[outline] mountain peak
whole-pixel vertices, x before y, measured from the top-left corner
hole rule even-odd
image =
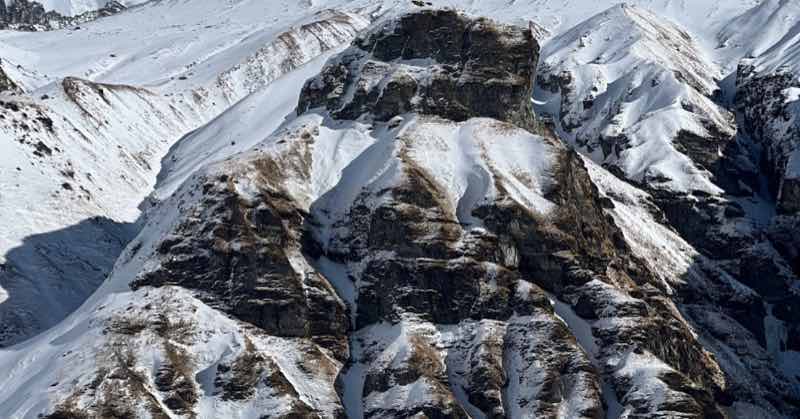
[[[402,16],[357,39],[352,48],[327,65],[320,75],[306,83],[297,112],[323,106],[340,118],[357,119],[365,113],[371,113],[379,120],[387,120],[397,115],[412,112],[435,115],[460,122],[472,117],[489,117],[533,125],[529,98],[532,92],[539,46],[528,29],[500,24],[484,18],[472,18],[452,10],[423,10]],[[486,86],[492,86],[492,95],[486,95]]]
[[[657,16],[644,8],[624,3],[612,7],[582,22],[572,29],[548,42],[543,52],[549,63],[559,60],[568,60],[583,64],[614,64],[622,70],[647,62],[656,64],[682,74],[692,86],[703,94],[710,95],[717,89],[715,79],[721,72],[706,57],[702,50],[685,30],[662,16]]]

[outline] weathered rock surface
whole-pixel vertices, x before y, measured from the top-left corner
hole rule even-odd
[[[178,226],[158,247],[158,253],[165,258],[158,269],[143,273],[131,287],[175,285],[200,292],[200,299],[258,327],[269,334],[282,337],[305,337],[327,342],[335,349],[346,345],[346,335],[349,326],[344,305],[326,280],[311,269],[297,264],[303,260],[302,249],[304,214],[296,202],[282,191],[269,188],[265,180],[263,190],[249,199],[236,193],[235,178],[226,174],[203,185],[204,200],[194,209],[192,216]],[[252,169],[265,179],[275,177],[278,169],[270,159],[254,161]]]
[[[800,83],[795,75],[788,71],[779,71],[768,74],[760,74],[746,59],[738,69],[736,106],[743,114],[746,130],[764,147],[763,166],[768,177],[771,191],[777,201],[778,211],[787,214],[797,214],[800,210],[800,122],[798,118],[798,101],[788,96],[792,90],[800,88]]]
[[[0,65],[0,92],[17,93],[21,91],[20,87],[17,84],[6,72]]]
[[[457,121],[480,116],[512,121],[521,126],[533,124],[533,118],[527,98],[531,97],[539,47],[530,31],[496,23],[484,18],[471,18],[452,10],[426,10],[386,23],[358,38],[352,47],[326,66],[320,76],[309,81],[297,109],[301,113],[313,108],[325,107],[337,118],[354,120],[365,114],[372,114],[376,120],[385,121],[395,115],[411,112],[418,112]]]
[[[732,112],[725,109],[714,78],[719,73],[714,64],[705,60],[691,37],[672,24],[636,7],[620,6],[596,16],[547,43],[537,79],[542,89],[540,96],[560,105],[551,116],[570,142],[613,173],[650,194],[645,200],[654,219],[669,226],[700,253],[674,272],[657,265],[652,271],[666,281],[670,301],[702,335],[700,342],[714,356],[724,374],[726,385],[712,392],[719,403],[729,405],[734,392],[742,400],[760,399],[759,404],[794,413],[798,393],[785,331],[797,329],[796,321],[773,314],[789,312],[797,305],[796,243],[797,227],[791,214],[793,186],[790,161],[796,149],[793,92],[794,76],[786,72],[763,76],[747,59],[738,71],[736,110],[742,115],[744,130],[739,133]],[[782,216],[772,217],[769,200],[760,194],[772,195]],[[768,173],[772,192],[761,191],[761,173]],[[618,223],[630,235],[652,234],[630,231],[624,216]],[[658,242],[651,242],[636,252],[649,254]],[[740,367],[736,357],[748,358],[747,372]],[[611,189],[612,198],[619,207],[617,192]],[[626,37],[626,42],[611,41]]]

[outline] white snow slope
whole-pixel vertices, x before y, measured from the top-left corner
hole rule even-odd
[[[709,179],[709,175],[695,166],[689,157],[679,152],[671,141],[682,129],[705,137],[710,126],[728,136],[733,136],[732,115],[713,103],[710,97],[716,89],[715,77],[722,73],[704,57],[702,51],[685,31],[661,17],[641,8],[622,4],[595,16],[547,42],[543,49],[539,79],[550,86],[541,91],[539,100],[546,103],[543,108],[558,117],[564,137],[570,139],[593,157],[595,161],[619,166],[630,180],[649,183],[648,179],[668,179],[668,188],[681,191],[701,190],[712,194],[720,191]],[[569,74],[569,84],[553,79],[564,74]],[[556,89],[559,97],[548,96],[549,89]]]

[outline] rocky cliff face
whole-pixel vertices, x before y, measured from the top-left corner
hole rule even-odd
[[[740,66],[737,73],[737,108],[742,112],[746,129],[764,148],[762,164],[768,177],[770,191],[777,201],[779,212],[785,214],[800,214],[800,123],[798,121],[798,102],[797,93],[800,89],[800,82],[790,70],[784,69],[765,74],[760,72],[746,59]]]
[[[767,187],[766,191],[776,203],[776,212],[764,229],[770,244],[775,248],[770,258],[778,263],[759,263],[752,273],[756,273],[764,266],[769,267],[760,281],[753,281],[752,286],[762,293],[776,317],[785,322],[789,334],[796,334],[800,327],[796,319],[787,315],[795,312],[800,304],[800,299],[795,292],[784,293],[780,290],[795,283],[800,275],[800,244],[797,239],[800,222],[800,161],[800,105],[796,94],[800,89],[796,75],[787,68],[781,67],[772,71],[762,71],[750,60],[744,60],[738,69],[736,105],[742,116],[744,128],[757,144],[760,154],[760,163]],[[797,348],[793,339],[784,339],[784,347]]]
[[[430,13],[403,17],[358,38],[353,47],[343,54],[338,62],[331,63],[319,77],[309,83],[299,105],[300,112],[324,105],[338,119],[356,119],[362,114],[371,113],[380,121],[403,113],[414,112],[437,115],[457,122],[480,116],[513,121],[522,126],[532,125],[533,121],[528,99],[533,91],[532,78],[538,57],[538,47],[530,33],[483,19],[469,19],[454,13]]]

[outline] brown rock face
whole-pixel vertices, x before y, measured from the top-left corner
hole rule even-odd
[[[203,186],[205,199],[196,210],[196,215],[178,226],[172,234],[161,243],[158,249],[164,260],[158,269],[144,273],[133,283],[132,287],[176,285],[198,291],[204,300],[242,320],[252,323],[271,335],[289,337],[311,337],[341,350],[349,326],[344,305],[324,278],[312,271],[298,271],[290,259],[301,256],[304,214],[290,196],[266,187],[252,200],[247,200],[236,192],[232,179],[224,176],[210,180]]]
[[[351,48],[327,65],[321,74],[307,83],[298,107],[298,113],[323,106],[338,119],[356,119],[365,114],[372,114],[376,120],[385,121],[398,114],[413,112],[439,116],[455,121],[481,116],[514,122],[521,126],[533,125],[533,117],[529,100],[532,92],[539,47],[530,30],[496,23],[484,18],[472,19],[454,10],[428,10],[401,17],[357,39]]]

